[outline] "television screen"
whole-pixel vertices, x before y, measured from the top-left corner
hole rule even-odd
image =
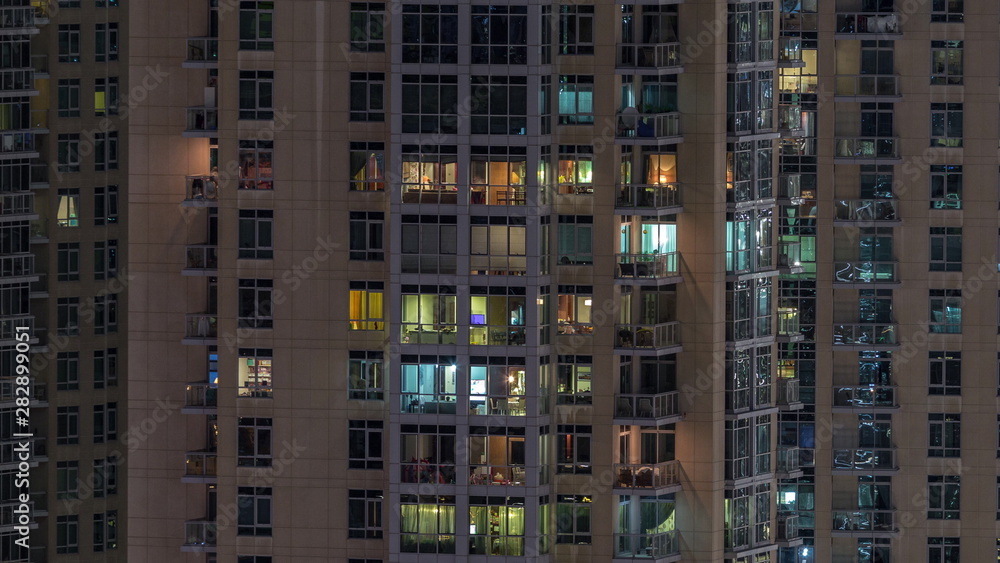
[[[486,380],[471,380],[470,394],[474,396],[481,396],[486,394]]]
[[[485,314],[472,314],[470,324],[475,325],[486,325],[485,318]]]

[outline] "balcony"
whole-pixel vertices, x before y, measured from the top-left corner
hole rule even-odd
[[[878,537],[886,537],[885,534],[893,535],[899,532],[894,520],[895,510],[874,510],[860,509],[845,511],[834,511],[832,522],[832,535],[836,536],[863,535]]]
[[[679,270],[680,260],[680,253],[675,252],[652,254],[616,254],[616,279],[633,281],[635,282],[648,281],[656,283],[669,282],[677,283],[681,281]]]
[[[185,542],[181,549],[183,552],[212,552],[216,551],[216,545],[217,527],[216,522],[205,519],[199,520],[190,520],[185,522]]]
[[[207,69],[218,69],[218,38],[214,37],[193,37],[187,39],[187,51],[186,58],[182,65],[183,68]]]
[[[182,482],[187,483],[217,483],[217,453],[214,451],[195,451],[193,452],[187,452],[185,460],[185,473],[182,478]]]
[[[891,39],[895,36],[901,35],[899,18],[896,13],[876,12],[859,12],[855,13],[837,13],[836,39]]]
[[[879,284],[890,284],[895,285],[899,283],[899,279],[897,275],[897,261],[878,262],[870,261],[834,261],[834,284],[862,284],[867,287]]]
[[[897,75],[883,75],[862,74],[858,75],[836,75],[835,80],[835,101],[858,101],[854,98],[869,98],[880,97],[880,99],[871,101],[888,101],[886,97],[900,97],[899,80]],[[847,98],[840,100],[836,98]]]
[[[0,317],[0,345],[5,346],[13,346],[16,342],[17,334],[24,331],[18,331],[18,327],[27,327],[28,334],[34,334],[34,324],[35,318],[31,315],[20,315],[22,316],[4,317]]]
[[[182,203],[182,206],[195,207],[217,207],[218,203],[219,187],[218,182],[214,176],[208,175],[200,175],[198,176],[186,176],[186,182],[185,199]]]
[[[215,345],[217,342],[218,319],[216,314],[202,313],[186,314],[185,337],[182,341],[183,344],[206,345]]]
[[[36,467],[40,463],[47,461],[47,454],[45,437],[36,437],[34,438],[6,438],[0,442],[0,469],[8,468],[12,469],[18,465],[24,452],[20,451],[21,444],[26,444],[28,452],[28,464],[32,467]]]
[[[45,109],[33,109],[31,112],[31,128],[33,133],[38,134],[45,134],[49,133],[49,110]]]
[[[32,68],[19,68],[17,69],[8,69],[0,70],[0,98],[22,96],[30,96],[39,94],[34,85],[35,75],[35,70]]]
[[[668,71],[668,73],[680,73],[683,69],[680,54],[680,42],[651,44],[619,43],[617,47],[616,69],[620,71],[630,71],[623,73],[640,72],[645,70],[652,71]]]
[[[747,278],[759,277],[754,274],[768,271],[772,271],[776,272],[772,266],[771,253],[771,249],[765,247],[756,249],[730,250],[726,252],[726,268],[727,276],[734,276],[739,277],[744,276]]]
[[[803,473],[801,461],[801,450],[797,447],[783,447],[778,448],[776,455],[776,477],[780,479],[789,479],[801,477]]]
[[[36,25],[36,9],[31,6],[8,6],[0,8],[0,35],[4,36],[29,34],[30,35],[40,33]]]
[[[803,539],[800,535],[798,515],[779,512],[777,519],[777,529],[776,540],[781,547],[791,547],[803,544]]]
[[[880,138],[836,137],[836,145],[835,160],[848,161],[857,163],[874,162],[886,162],[899,159],[899,138],[892,137]]]
[[[877,222],[893,222],[897,223],[900,221],[895,206],[896,201],[891,199],[864,199],[860,200],[835,200],[835,215],[834,219],[835,225],[847,225],[862,226]]]
[[[185,414],[215,414],[217,411],[217,397],[218,391],[217,387],[205,382],[196,382],[187,384],[185,394],[185,404],[181,411]]]
[[[43,163],[32,163],[30,167],[30,187],[32,190],[49,188],[49,168],[47,164]]]
[[[778,191],[777,196],[779,205],[800,205],[804,201],[801,195],[801,176],[798,174],[785,174],[778,177]]]
[[[49,72],[49,56],[45,54],[33,54],[31,57],[31,65],[35,72],[35,79],[46,79],[50,77]]]
[[[679,391],[670,391],[665,393],[651,394],[616,394],[616,406],[614,420],[614,424],[623,425],[658,426],[665,424],[671,424],[679,421],[684,417],[679,408]]]
[[[677,460],[651,464],[615,464],[615,480],[613,487],[617,489],[630,489],[627,491],[620,491],[615,494],[664,494],[681,491],[680,476],[680,465]],[[645,489],[640,491],[632,491],[632,489]]]
[[[656,563],[668,563],[680,560],[679,543],[676,530],[655,534],[634,534],[614,533],[615,549],[612,561],[633,561],[637,559],[647,560]]]
[[[616,210],[619,214],[675,214],[683,211],[681,200],[681,185],[677,183],[663,183],[659,184],[621,184],[617,185]]]
[[[34,271],[34,262],[35,258],[34,254],[11,254],[13,255],[0,256],[0,278],[8,278],[33,277],[37,275]],[[9,283],[13,280],[4,279],[4,283]]]
[[[33,530],[38,529],[38,524],[37,519],[40,517],[36,509],[34,501],[29,501],[25,503],[18,502],[17,500],[11,500],[0,503],[0,533],[13,535],[15,528],[19,523],[19,518],[24,514],[15,514],[15,510],[23,511],[27,509],[27,516],[31,519],[27,527]]]
[[[778,248],[778,269],[780,274],[795,274],[802,273],[804,269],[801,260],[801,243],[797,241],[779,241]]]
[[[804,340],[804,334],[800,331],[799,314],[798,309],[784,306],[779,306],[778,311],[778,330],[776,336],[779,342],[787,343],[798,342]]]
[[[780,104],[778,110],[778,130],[782,137],[800,137],[804,135],[805,131],[803,127],[802,113],[801,106],[797,104]]]
[[[633,108],[627,108],[626,111],[617,114],[617,132],[616,137],[620,144],[640,144],[647,141],[668,142],[680,142],[682,138],[680,130],[680,112],[674,112],[651,114],[640,114]],[[629,109],[635,112],[630,114]]]
[[[838,346],[853,346],[868,349],[895,348],[898,344],[896,336],[898,326],[894,324],[859,323],[855,324],[836,324],[833,328],[833,345]]]
[[[6,158],[36,158],[39,156],[35,147],[35,132],[25,131],[14,132],[8,131],[0,135],[0,155]]]
[[[856,411],[871,412],[891,412],[899,408],[897,397],[897,386],[892,386],[861,385],[859,386],[834,386],[834,398],[833,403],[834,411],[852,412]]]
[[[49,17],[51,12],[53,11],[50,6],[51,0],[31,0],[31,5],[34,11],[34,24],[37,26],[49,24]]]
[[[842,473],[865,472],[893,472],[898,470],[895,458],[895,447],[885,448],[859,448],[833,449],[832,468],[834,472]]]
[[[190,245],[187,247],[186,262],[182,275],[189,276],[216,276],[218,273],[218,266],[217,245],[212,245],[204,244],[202,245]]]
[[[680,325],[678,321],[664,323],[644,325],[615,325],[616,335],[616,349],[623,353],[634,353],[640,351],[648,351],[657,353],[672,349],[679,352],[681,347],[680,338]]]
[[[38,218],[34,211],[34,194],[29,192],[27,193],[19,193],[0,195],[0,217],[21,216],[25,217],[14,217],[23,220],[30,220]]]
[[[183,133],[183,137],[190,138],[206,138],[218,136],[218,108],[201,106],[199,107],[190,107],[186,109],[187,121],[186,128]]]
[[[31,283],[29,298],[32,299],[45,299],[49,297],[48,284],[48,279],[46,274],[37,274],[38,279]]]
[[[779,37],[778,63],[780,68],[800,68],[806,66],[802,56],[801,39],[796,37]]]
[[[800,399],[800,392],[799,388],[800,382],[798,378],[778,378],[776,389],[776,405],[782,410],[799,410],[804,406]]]

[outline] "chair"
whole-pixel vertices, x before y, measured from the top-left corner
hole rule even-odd
[[[619,263],[620,273],[620,277],[625,278],[631,278],[635,277],[635,265],[630,263]]]
[[[631,417],[633,414],[631,401],[627,398],[621,397],[618,399],[617,412],[618,416]]]
[[[644,263],[636,264],[636,276],[642,278],[650,277],[650,268],[649,264]]]
[[[638,409],[638,416],[644,418],[653,418],[654,414],[654,411],[651,399],[647,398],[643,398],[639,400]]]

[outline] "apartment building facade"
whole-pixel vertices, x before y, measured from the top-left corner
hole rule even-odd
[[[993,557],[994,535],[960,529],[961,522],[985,522],[997,507],[969,500],[969,486],[993,492],[993,406],[976,400],[995,384],[995,231],[997,109],[996,8],[958,3],[660,2],[609,4],[257,1],[192,0],[168,5],[135,1],[130,7],[129,89],[142,88],[143,102],[130,112],[128,420],[150,422],[129,459],[128,555],[136,560],[265,562],[296,559],[326,561],[622,560],[764,562],[959,560]],[[158,63],[169,77],[162,87],[142,86]]]

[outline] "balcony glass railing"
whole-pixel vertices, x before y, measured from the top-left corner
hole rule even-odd
[[[0,196],[0,216],[29,214],[33,213],[34,205],[34,193],[19,193]]]
[[[488,485],[525,486],[525,481],[526,469],[524,465],[503,466],[491,465],[470,465],[469,484],[476,485]]]
[[[839,221],[895,221],[899,219],[895,205],[897,201],[890,199],[865,199],[861,200],[835,200],[835,219]]]
[[[801,266],[801,243],[797,241],[779,241],[778,248],[778,266],[784,268],[793,268]]]
[[[22,316],[6,317],[0,318],[0,341],[16,340],[18,334],[26,331],[18,331],[18,327],[27,327],[28,334],[34,334],[34,329],[35,321],[34,316],[28,315],[20,315]]]
[[[13,6],[11,7],[4,7],[0,8],[0,29],[7,30],[35,27],[35,8],[28,6]]]
[[[216,245],[189,245],[187,248],[186,261],[186,269],[197,270],[218,270],[218,258],[217,254],[218,248]]]
[[[637,114],[621,113],[617,114],[618,128],[618,137],[627,138],[650,138],[675,137],[680,135],[680,113],[675,111],[670,113],[650,114]]]
[[[856,324],[835,324],[833,332],[833,345],[897,345],[896,337],[897,325],[891,324],[858,323]]]
[[[34,254],[17,254],[15,255],[0,256],[0,277],[9,277],[28,276],[34,274]]]
[[[646,68],[651,69],[658,68],[681,67],[680,42],[673,43],[646,44],[618,43],[616,66],[620,68]]]
[[[218,62],[218,38],[210,37],[195,37],[187,39],[187,56],[186,61],[190,63],[205,63]]]
[[[666,348],[680,345],[680,322],[674,321],[665,323],[642,325],[615,325],[616,333],[616,347],[623,348]]]
[[[34,54],[31,58],[31,64],[33,69],[38,73],[47,74],[49,71],[49,56],[44,54]]]
[[[186,386],[185,401],[185,406],[203,408],[212,408],[217,406],[217,399],[218,391],[217,387],[206,383],[191,383]]]
[[[195,546],[212,547],[216,546],[217,536],[217,525],[215,521],[203,520],[195,520],[185,522],[185,546]]]
[[[784,131],[798,131],[802,129],[802,113],[801,106],[797,104],[793,105],[781,104],[778,110],[778,129]]]
[[[785,405],[794,404],[800,402],[800,383],[798,378],[777,378],[776,400],[778,405]]]
[[[898,282],[897,271],[897,262],[847,261],[834,261],[834,283],[877,283],[882,282],[887,283]]]
[[[189,107],[187,110],[187,121],[186,132],[217,132],[218,128],[218,108],[196,107]]]
[[[31,152],[35,152],[35,134],[30,132],[10,132],[0,135],[0,153]]]
[[[680,466],[677,460],[653,464],[615,464],[615,487],[628,488],[659,488],[680,485]]]
[[[778,541],[791,541],[799,539],[800,535],[799,526],[799,519],[797,515],[791,514],[779,514],[777,521],[777,537]]]
[[[779,37],[779,62],[794,62],[802,60],[801,38],[783,37]]]
[[[798,174],[789,174],[787,175],[779,175],[778,182],[778,197],[785,199],[797,199],[801,197],[801,176]]]
[[[778,472],[791,473],[801,469],[801,453],[799,447],[779,447],[776,453],[776,468]]]
[[[49,168],[47,164],[35,162],[31,164],[31,175],[30,179],[32,184],[49,184]]]
[[[888,96],[900,96],[898,76],[894,75],[881,75],[863,74],[861,75],[836,75],[835,80],[835,95],[853,97]]]
[[[216,314],[198,313],[196,314],[188,314],[186,317],[186,330],[185,335],[189,338],[217,338],[218,320]]]
[[[34,89],[35,70],[31,68],[23,68],[21,69],[12,69],[0,70],[0,91],[5,92],[28,90]]]
[[[779,307],[778,316],[778,336],[796,336],[800,334],[800,322],[798,310],[793,308]]]
[[[623,279],[655,279],[679,276],[680,253],[675,252],[652,254],[616,254],[617,265],[616,270],[616,278]]]
[[[899,139],[890,137],[878,138],[837,137],[836,142],[836,151],[835,156],[839,158],[862,159],[899,158]]]
[[[833,469],[838,470],[864,471],[869,470],[895,470],[895,448],[847,448],[847,449],[833,449]]]
[[[681,186],[677,183],[665,183],[661,184],[618,184],[617,189],[616,207],[632,209],[636,208],[649,209],[676,207],[681,205],[680,191]]]
[[[185,476],[202,477],[213,477],[217,475],[217,453],[213,451],[209,452],[189,452],[186,454],[185,467]]]
[[[881,13],[864,12],[860,13],[837,13],[837,33],[864,34],[900,34],[898,14],[892,13]]]
[[[217,201],[219,193],[219,187],[218,182],[214,176],[206,175],[198,176],[186,176],[186,201]]]
[[[615,558],[649,558],[653,559],[669,557],[675,555],[679,555],[679,544],[676,530],[655,534],[630,534],[614,533],[615,549]]]
[[[885,386],[863,385],[861,386],[840,386],[834,387],[834,406],[863,409],[880,408],[895,408],[899,406],[897,401],[896,386]]]
[[[656,394],[617,394],[615,416],[624,418],[647,419],[657,419],[667,417],[679,416],[679,390]]]
[[[862,510],[838,511],[833,511],[833,531],[857,531],[880,532],[896,532],[894,521],[895,510]]]

